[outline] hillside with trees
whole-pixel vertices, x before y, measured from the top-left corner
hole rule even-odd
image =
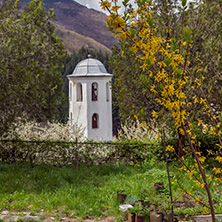
[[[64,44],[66,49],[70,54],[74,50],[78,50],[82,47],[93,49],[98,49],[105,53],[118,41],[113,37],[112,33],[107,30],[106,25],[106,20],[107,16],[103,13],[93,9],[89,9],[72,0],[65,0],[61,1],[57,0],[43,0],[44,6],[48,11],[50,8],[54,9],[55,17],[54,23],[56,27],[56,32],[58,36],[64,39]],[[21,6],[27,5],[30,0],[21,0],[20,3]]]

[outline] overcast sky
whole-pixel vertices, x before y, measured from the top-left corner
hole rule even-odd
[[[74,0],[77,2],[89,8],[92,8],[96,10],[106,12],[101,9],[99,4],[100,0]],[[130,0],[131,3],[135,2],[133,1],[135,0]]]
[[[89,8],[92,8],[99,11],[103,11],[105,14],[106,12],[101,9],[99,4],[100,0],[73,0]],[[188,2],[195,2],[195,0],[188,0]],[[131,2],[133,5],[134,1],[135,0],[130,0],[130,4]],[[120,0],[119,2],[121,2]]]

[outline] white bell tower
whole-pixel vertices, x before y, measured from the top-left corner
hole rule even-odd
[[[78,63],[74,70],[72,74],[67,76],[69,80],[69,118],[72,124],[77,124],[85,127],[85,137],[89,139],[100,140],[112,140],[112,95],[110,86],[110,82],[113,76],[112,74],[107,73],[106,69],[102,63],[96,59],[88,58]]]

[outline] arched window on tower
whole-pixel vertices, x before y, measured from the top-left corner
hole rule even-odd
[[[81,83],[77,83],[76,90],[77,90],[76,93],[77,97],[76,98],[77,101],[83,101],[82,90],[82,84]]]
[[[95,129],[99,128],[99,117],[97,113],[94,113],[92,116],[92,129]]]
[[[92,101],[98,101],[98,85],[95,81],[93,84],[92,82]]]
[[[106,86],[106,101],[109,101],[110,97],[110,94],[109,96],[110,93],[109,94],[110,91],[109,83],[107,81]]]
[[[69,100],[72,100],[72,82],[70,82],[69,87]]]

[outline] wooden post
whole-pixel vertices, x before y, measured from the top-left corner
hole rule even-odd
[[[166,150],[165,134],[165,130],[163,127],[163,137],[164,151],[165,159],[167,168],[168,180],[170,193],[171,201],[171,206],[172,204],[171,208],[172,218],[172,222],[174,221],[174,215],[173,200],[172,192],[171,183],[169,169],[168,160]]]

